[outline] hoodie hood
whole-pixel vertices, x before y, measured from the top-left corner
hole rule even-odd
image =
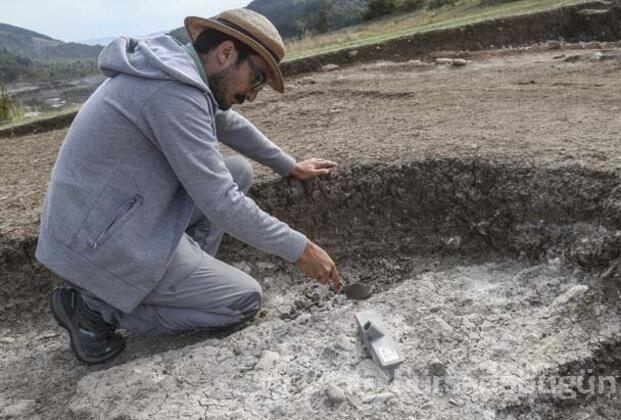
[[[168,34],[146,39],[136,39],[124,37],[115,39],[101,52],[98,62],[99,68],[106,77],[114,77],[119,74],[123,74],[146,79],[178,81],[196,87],[212,96],[207,84],[203,81],[194,61],[186,49]]]

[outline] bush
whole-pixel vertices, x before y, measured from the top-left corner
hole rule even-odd
[[[453,6],[456,4],[457,0],[430,0],[427,7],[431,10],[439,8],[448,5]]]
[[[399,6],[399,9],[403,11],[408,11],[406,12],[422,9],[426,2],[425,0],[403,0]]]
[[[370,0],[367,6],[367,10],[364,12],[363,17],[364,20],[369,20],[377,18],[394,12],[398,9],[398,5],[396,0]]]
[[[23,113],[20,105],[16,103],[12,100],[4,86],[0,86],[0,124],[7,123],[17,119],[21,117]]]

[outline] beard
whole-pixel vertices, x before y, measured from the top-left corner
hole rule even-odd
[[[229,98],[232,96],[236,103],[241,104],[245,101],[245,95],[239,94],[231,94],[232,90],[233,90],[235,73],[233,67],[235,66],[230,66],[211,76],[208,80],[209,87],[215,98],[219,108],[224,111],[225,111],[231,108],[233,104]]]

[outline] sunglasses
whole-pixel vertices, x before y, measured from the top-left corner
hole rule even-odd
[[[246,59],[250,67],[254,74],[254,77],[252,81],[250,89],[253,91],[257,91],[261,90],[266,83],[267,79],[265,74],[251,58],[249,55]]]

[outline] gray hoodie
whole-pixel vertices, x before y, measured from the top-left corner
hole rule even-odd
[[[291,174],[295,161],[271,142],[248,121],[234,111],[219,112],[214,98],[188,51],[169,36],[163,36],[140,41],[124,38],[117,39],[104,49],[99,60],[100,68],[108,78],[84,104],[67,133],[52,173],[44,204],[36,256],[38,260],[61,277],[89,291],[120,310],[130,312],[151,292],[163,275],[196,206],[214,223],[233,236],[255,247],[293,262],[302,254],[307,242],[306,237],[263,211],[237,188],[224,164],[218,145],[219,141],[284,176]]]

